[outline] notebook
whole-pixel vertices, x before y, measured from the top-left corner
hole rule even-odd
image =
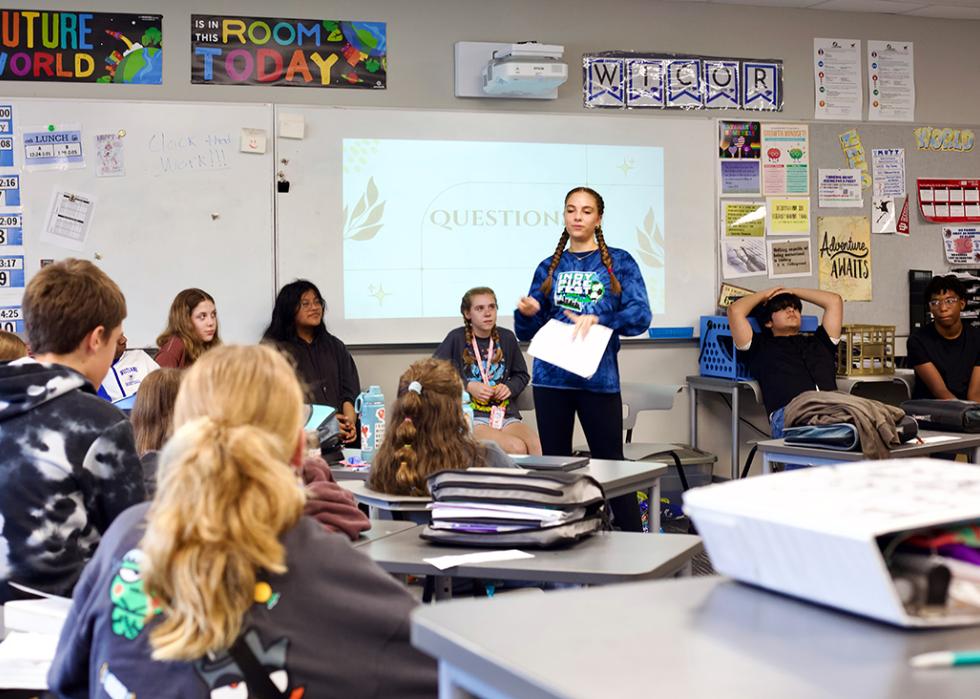
[[[535,470],[550,470],[571,471],[587,466],[590,460],[589,457],[581,456],[545,456],[523,455],[509,455],[518,467]]]

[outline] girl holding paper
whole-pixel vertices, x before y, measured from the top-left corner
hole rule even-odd
[[[577,187],[566,194],[564,217],[565,227],[553,254],[538,265],[528,294],[519,301],[515,317],[515,334],[522,340],[529,340],[549,320],[574,323],[576,336],[585,336],[593,325],[602,324],[614,332],[592,377],[582,377],[538,359],[534,359],[533,372],[534,399],[538,430],[544,455],[571,455],[575,414],[579,417],[593,458],[623,459],[622,407],[617,356],[620,344],[619,337],[637,335],[646,331],[652,319],[645,284],[637,264],[629,253],[606,245],[601,226],[604,204],[601,195],[587,187]],[[640,530],[640,516],[636,497],[629,495],[613,499],[611,504],[618,526],[627,530]]]

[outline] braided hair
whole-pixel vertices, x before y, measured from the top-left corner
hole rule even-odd
[[[490,295],[497,304],[496,293],[490,287],[476,287],[468,290],[463,296],[461,301],[460,310],[464,320],[465,339],[462,358],[467,369],[475,363],[476,359],[472,351],[473,336],[472,323],[466,315],[471,309],[473,297],[480,295]],[[496,322],[491,331],[491,337],[495,347],[494,355],[489,361],[500,363],[503,355],[500,345],[500,340]]]
[[[618,295],[622,292],[621,285],[613,270],[613,262],[603,235],[601,226],[596,226],[595,235],[602,261],[608,272],[610,279],[610,286],[613,294]],[[564,229],[551,259],[547,274],[540,287],[541,292],[546,296],[551,292],[553,281],[553,276],[570,236],[567,229]],[[566,194],[565,201],[566,205],[572,195],[579,192],[585,193],[593,197],[596,203],[596,208],[600,218],[604,212],[604,202],[600,194],[590,187],[580,186],[571,190]]]

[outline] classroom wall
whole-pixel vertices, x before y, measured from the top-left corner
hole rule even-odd
[[[492,0],[335,0],[328,5],[312,0],[246,0],[203,7],[187,0],[103,0],[96,2],[77,0],[64,5],[77,10],[162,13],[165,57],[163,87],[43,83],[3,83],[3,95],[18,96],[298,103],[359,106],[518,111],[581,112],[580,54],[604,50],[662,51],[783,59],[785,104],[781,119],[813,119],[812,37],[909,40],[915,42],[918,125],[977,124],[980,113],[980,79],[973,67],[980,63],[979,21],[900,17],[891,15],[760,8],[702,3],[662,3],[649,0]],[[244,15],[320,18],[371,20],[388,22],[388,89],[381,91],[190,85],[189,17],[193,10],[216,11],[222,6]],[[464,100],[453,98],[453,42],[458,41],[538,41],[563,44],[571,77],[556,101]],[[686,375],[696,372],[697,348],[693,345],[625,347],[620,356],[623,379],[682,383]],[[354,351],[364,384],[379,383],[391,393],[404,366],[428,352],[419,350],[365,349]],[[728,411],[718,398],[710,398],[701,411],[702,446],[719,454],[718,473],[728,474]],[[684,394],[670,414],[642,418],[634,438],[645,441],[687,440],[687,398]],[[764,427],[765,415],[749,399],[742,415]],[[50,9],[50,4],[27,0],[9,4],[22,8]],[[654,129],[658,114],[638,111],[629,118],[649,119]],[[706,192],[705,206],[715,206],[713,198]]]

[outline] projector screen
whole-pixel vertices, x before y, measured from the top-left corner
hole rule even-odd
[[[278,148],[289,168],[290,193],[278,195],[278,283],[306,277],[318,284],[328,302],[327,322],[332,331],[349,344],[436,342],[460,322],[459,305],[462,294],[473,286],[490,286],[497,292],[501,324],[510,328],[516,299],[527,293],[536,265],[552,254],[563,228],[563,202],[566,191],[581,184],[593,187],[605,198],[604,232],[608,245],[629,250],[644,275],[655,325],[693,325],[694,316],[710,311],[715,293],[712,146],[713,121],[699,120],[661,120],[526,114],[500,114],[279,107],[283,111],[304,113],[308,138],[294,143],[280,138]]]

